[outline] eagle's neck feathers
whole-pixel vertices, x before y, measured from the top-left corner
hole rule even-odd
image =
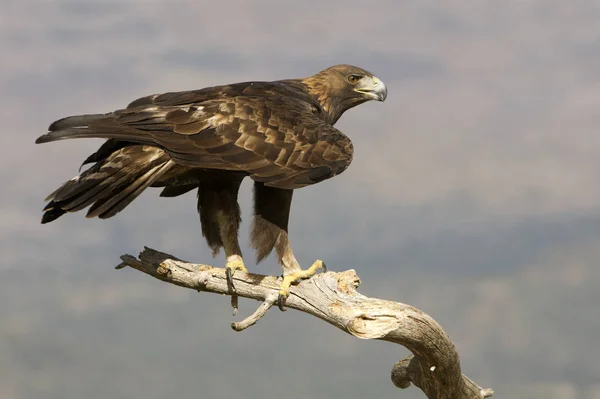
[[[349,107],[345,107],[338,94],[337,94],[341,88],[334,87],[330,81],[323,76],[317,74],[308,78],[302,79],[301,83],[305,86],[306,90],[311,97],[315,98],[326,113],[326,118],[327,122],[333,125]]]

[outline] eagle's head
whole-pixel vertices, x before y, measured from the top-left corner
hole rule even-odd
[[[384,101],[387,96],[387,89],[384,83],[371,73],[361,68],[355,66],[342,64],[330,67],[310,77],[302,80],[307,86],[310,93],[315,96],[328,115],[328,122],[334,124],[345,111],[355,106],[371,100]]]

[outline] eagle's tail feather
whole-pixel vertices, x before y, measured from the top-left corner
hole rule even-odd
[[[48,130],[52,132],[61,130],[69,128],[80,127],[86,127],[92,122],[98,121],[106,118],[110,116],[110,114],[84,114],[82,115],[77,115],[73,116],[65,117],[54,122],[49,126]]]
[[[145,189],[155,181],[165,172],[175,164],[170,160],[165,163],[152,168],[140,176],[132,183],[120,192],[111,197],[106,197],[95,202],[89,210],[86,217],[91,218],[97,216],[102,219],[109,218],[115,215],[122,210],[138,196]]]
[[[75,212],[92,205],[86,217],[110,218],[122,210],[130,203],[146,188],[157,180],[174,165],[168,156],[160,149],[134,145],[116,151],[105,159],[97,163],[74,178],[66,182],[46,198],[47,203],[41,223],[48,223],[68,212]]]
[[[49,132],[35,139],[36,144],[58,141],[59,140],[79,138],[96,138],[115,139],[134,142],[140,144],[155,144],[147,133],[121,123],[116,120],[114,114],[109,113],[107,114],[93,114],[72,116],[60,119],[52,123],[49,127]]]
[[[53,208],[46,210],[42,217],[42,219],[41,223],[44,224],[51,222],[57,219],[66,213],[66,211],[65,211],[59,207],[53,207]]]

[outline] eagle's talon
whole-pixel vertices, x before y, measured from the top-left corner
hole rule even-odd
[[[233,255],[228,258],[225,268],[226,268],[226,274],[227,286],[229,291],[235,294],[236,290],[233,281],[233,276],[237,270],[247,273],[248,272],[243,262],[243,259],[238,255]]]
[[[232,268],[226,267],[226,277],[228,290],[233,293],[236,293],[235,287],[233,283],[233,277]]]
[[[285,296],[281,293],[279,293],[277,302],[279,310],[283,312],[284,312],[288,309],[285,308],[285,302],[286,296]]]
[[[304,279],[308,279],[315,275],[319,269],[327,270],[325,263],[317,259],[309,268],[305,270],[301,269],[289,274],[283,276],[283,280],[280,286],[278,300],[278,306],[281,311],[286,311],[285,306],[284,308],[285,301],[290,294],[290,289],[292,284],[296,284]]]
[[[278,306],[281,311],[286,311],[285,304],[286,299],[290,294],[290,289],[291,285],[296,279],[291,275],[287,275],[289,276],[284,276],[283,281],[280,286],[278,298],[277,302]]]

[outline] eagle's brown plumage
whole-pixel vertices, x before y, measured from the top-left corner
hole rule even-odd
[[[135,100],[126,108],[105,114],[83,115],[64,118],[51,124],[48,133],[38,138],[36,144],[72,138],[103,138],[108,139],[98,150],[84,161],[93,165],[48,196],[42,223],[50,222],[67,212],[74,212],[90,206],[87,217],[109,218],[122,210],[147,187],[164,187],[160,196],[173,197],[198,188],[198,206],[203,234],[215,254],[223,247],[229,262],[242,262],[237,237],[241,218],[236,196],[242,180],[247,175],[255,181],[255,215],[251,239],[260,261],[275,248],[286,274],[300,269],[291,251],[287,235],[287,226],[293,189],[317,183],[343,172],[352,160],[353,149],[351,140],[332,126],[346,110],[369,100],[384,100],[387,93],[382,82],[364,69],[347,65],[336,65],[308,78],[266,82],[248,82],[188,91],[152,95]]]

